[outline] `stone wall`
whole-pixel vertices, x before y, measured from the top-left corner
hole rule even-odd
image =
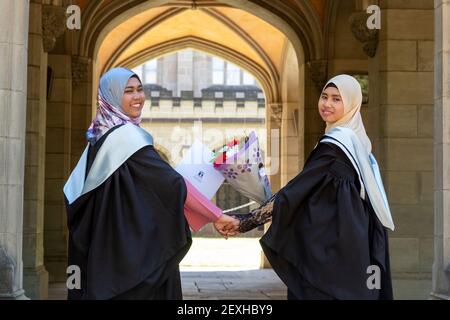
[[[379,103],[381,124],[380,141],[381,150],[378,156],[396,228],[395,232],[390,232],[391,265],[396,293],[402,292],[403,297],[413,296],[426,298],[430,291],[431,268],[433,260],[433,92],[434,75],[433,70],[434,27],[433,1],[381,1],[382,25],[378,52],[376,58],[378,66],[378,74],[369,74],[379,84]]]

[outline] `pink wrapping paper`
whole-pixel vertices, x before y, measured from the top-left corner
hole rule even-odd
[[[187,220],[191,228],[195,232],[199,230],[205,225],[209,223],[217,220],[223,213],[221,209],[216,206],[207,198],[202,194],[185,178],[185,182],[187,187],[187,197],[184,206],[184,213]]]

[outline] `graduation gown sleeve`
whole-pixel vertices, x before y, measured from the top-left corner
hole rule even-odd
[[[111,299],[115,298],[152,299],[181,299],[181,285],[179,279],[178,265],[190,247],[191,237],[188,225],[185,218],[183,209],[186,196],[186,186],[183,178],[165,162],[161,158],[152,145],[141,148],[124,162],[108,179],[95,189],[83,195],[69,205],[66,200],[69,232],[69,265],[79,265],[82,275],[82,286],[80,290],[69,290],[69,299]],[[95,145],[90,147],[87,168],[91,165],[108,132]]]
[[[386,231],[376,217],[369,203],[360,198],[358,176],[351,163],[336,145],[320,143],[311,154],[302,172],[278,192],[273,205],[272,224],[260,241],[265,254],[274,269],[295,296],[301,299],[305,297],[303,287],[310,286],[336,299],[367,299],[392,298],[392,289],[390,281],[388,251]],[[366,284],[369,277],[367,270],[370,265],[378,265],[382,271],[381,289],[369,289]]]

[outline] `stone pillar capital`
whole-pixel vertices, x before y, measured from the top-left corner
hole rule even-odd
[[[327,73],[328,61],[326,60],[315,60],[307,62],[307,64],[309,75],[311,79],[314,83],[319,91],[323,91],[322,90],[326,83],[327,79]]]
[[[375,29],[371,30],[367,28],[367,21],[370,15],[364,11],[360,12],[356,12],[351,15],[349,19],[351,30],[354,36],[357,40],[363,44],[363,50],[368,57],[374,57],[376,53],[378,45],[379,34],[379,30]]]
[[[85,82],[89,79],[87,79],[89,72],[89,68],[91,61],[92,60],[86,57],[76,56],[72,56],[71,63],[72,77],[72,81],[73,87],[77,87],[80,83]]]
[[[0,245],[0,299],[27,299],[24,295],[24,291],[21,287],[17,286],[17,280],[16,278],[18,274],[17,265],[14,260],[14,259],[10,257],[4,248]]]
[[[274,103],[270,103],[268,104],[270,112],[271,112],[271,119],[275,121],[275,123],[279,126],[281,126],[282,118],[282,110],[283,108],[282,103],[278,102]]]
[[[63,7],[50,5],[42,5],[42,24],[43,46],[45,52],[49,52],[53,49],[57,39],[59,37],[64,33],[66,26],[66,13]]]

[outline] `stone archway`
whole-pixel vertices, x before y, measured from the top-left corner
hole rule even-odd
[[[322,35],[320,31],[320,22],[310,4],[303,1],[297,3],[302,8],[302,12],[290,12],[288,8],[282,6],[276,9],[277,15],[270,11],[272,7],[268,4],[264,6],[255,4],[251,1],[220,1],[216,3],[197,1],[197,9],[207,10],[210,15],[218,15],[213,7],[233,7],[251,13],[277,28],[286,36],[297,58],[296,65],[304,70],[305,60],[320,60],[323,53],[322,44]],[[163,5],[171,6],[167,13],[162,13],[163,18],[158,18],[156,22],[149,22],[146,27],[153,27],[163,20],[187,9],[191,9],[189,1],[179,1],[175,3],[166,1],[134,1],[135,6],[128,5],[124,6],[113,2],[103,8],[93,4],[87,7],[91,17],[85,19],[89,26],[80,37],[80,44],[79,51],[80,55],[91,55],[96,58],[102,42],[114,28],[122,22],[130,19],[140,12]],[[157,47],[148,48],[130,59],[117,62],[119,54],[123,49],[118,48],[113,59],[105,65],[110,66],[117,64],[133,65],[133,61],[156,55],[181,46],[200,47],[200,50],[209,51],[217,55],[221,55],[250,71],[256,75],[266,91],[270,93],[267,98],[268,119],[272,119],[268,125],[268,133],[272,129],[279,130],[282,120],[283,102],[279,91],[280,85],[280,72],[273,72],[273,67],[266,68],[265,73],[254,63],[239,59],[239,55],[232,51],[192,37],[188,39],[175,39],[172,44],[166,43]],[[93,67],[92,89],[96,87],[96,82],[99,76]],[[274,189],[280,188],[280,178],[277,174],[273,179]],[[297,74],[299,78],[295,83],[303,84],[305,80],[303,71]],[[302,132],[303,122],[294,121],[294,125],[298,124]],[[303,158],[303,154],[298,161],[301,168]],[[288,24],[287,21],[296,21],[292,24]],[[114,17],[108,14],[114,11]],[[132,43],[128,38],[126,44]],[[302,145],[299,152],[303,153]],[[283,165],[288,166],[287,161]],[[272,140],[268,136],[268,141]]]
[[[261,4],[256,1],[238,0],[217,0],[216,3],[209,1],[201,0],[196,2],[196,8],[223,7],[232,7],[246,11],[268,22],[285,34],[293,44],[298,57],[302,56],[304,52],[306,62],[323,59],[324,47],[321,22],[312,4],[308,1],[294,0],[300,11],[296,11],[287,5],[269,2]],[[147,9],[168,5],[178,8],[192,8],[192,1],[146,0],[136,0],[125,3],[117,1],[111,1],[103,7],[101,2],[89,2],[82,22],[85,26],[78,40],[77,55],[87,57],[94,57],[100,43],[115,26]]]

